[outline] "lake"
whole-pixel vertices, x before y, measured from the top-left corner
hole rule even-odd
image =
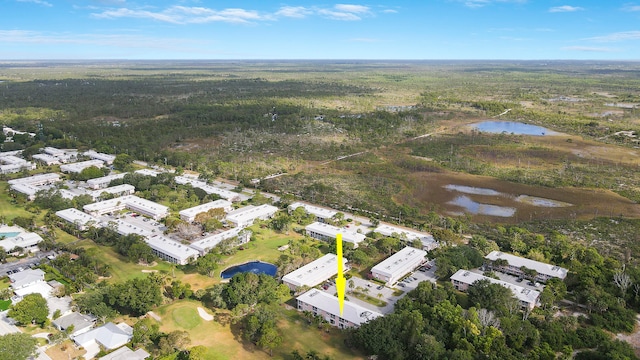
[[[506,133],[518,135],[530,135],[535,136],[556,135],[560,135],[558,133],[540,126],[527,124],[518,122],[500,121],[485,121],[478,123],[470,124],[470,126],[482,132],[497,133]]]
[[[230,267],[221,272],[221,277],[224,279],[228,279],[232,277],[237,273],[246,272],[261,273],[266,274],[271,276],[275,276],[278,268],[274,265],[269,263],[257,261],[253,261],[247,263]]]

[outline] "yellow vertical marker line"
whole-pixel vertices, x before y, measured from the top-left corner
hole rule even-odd
[[[337,269],[338,271],[336,281],[336,286],[338,297],[339,302],[340,316],[342,316],[343,312],[345,292],[346,288],[346,281],[344,277],[343,271],[342,238],[342,234],[338,232],[336,239],[337,261]]]

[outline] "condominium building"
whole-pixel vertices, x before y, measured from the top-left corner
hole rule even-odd
[[[341,228],[331,225],[319,222],[315,222],[305,227],[306,234],[319,240],[326,241],[334,240],[337,238],[337,234],[341,233],[343,242],[347,242],[353,244],[353,248],[357,248],[360,243],[365,240],[366,236],[349,229]]]
[[[313,261],[286,275],[282,279],[283,283],[289,287],[293,291],[295,291],[302,286],[313,287],[337,275],[337,266],[338,262],[336,254],[329,253]],[[342,259],[344,271],[348,271],[347,263],[347,259],[343,257]]]
[[[55,214],[62,219],[70,223],[75,225],[79,230],[86,230],[87,226],[92,225],[100,226],[100,220],[97,218],[74,208],[69,208],[63,210],[57,211]]]
[[[338,211],[332,209],[320,207],[300,202],[295,202],[288,206],[291,212],[295,210],[300,207],[304,208],[306,212],[315,216],[317,222],[324,222],[328,219],[330,219],[336,215]]]
[[[200,205],[180,211],[179,214],[181,219],[188,222],[193,222],[198,214],[206,212],[212,209],[220,208],[224,210],[225,213],[232,211],[232,203],[226,200],[219,199],[205,204]]]
[[[535,281],[544,282],[552,278],[564,279],[568,273],[567,269],[557,266],[529,259],[497,251],[491,251],[485,258],[494,270],[513,275],[522,277],[525,275],[523,268],[534,270],[536,271]],[[505,260],[508,264],[498,266],[494,263],[500,259]]]
[[[371,270],[371,274],[374,278],[387,283],[388,284],[393,284],[412,271],[421,265],[426,261],[426,251],[407,246],[376,265]]]
[[[197,250],[161,235],[151,237],[147,237],[145,241],[152,250],[155,255],[167,261],[181,265],[185,265],[199,256],[199,252]]]
[[[299,311],[308,311],[317,316],[321,316],[326,321],[332,325],[343,329],[357,327],[364,323],[384,315],[372,310],[367,309],[346,299],[344,302],[342,316],[340,312],[339,302],[337,297],[317,289],[312,289],[297,297],[297,307]]]
[[[498,284],[506,288],[510,289],[514,297],[519,301],[521,306],[526,308],[533,309],[538,303],[540,292],[520,286],[512,284],[499,280],[487,277],[483,275],[462,269],[459,270],[450,278],[453,285],[457,290],[465,292],[477,281],[482,280],[487,280],[494,284]]]
[[[266,220],[272,217],[278,210],[278,208],[272,205],[264,204],[265,205],[255,206],[250,205],[231,212],[226,215],[226,220],[232,223],[237,227],[243,228],[249,226],[253,224],[255,220]]]
[[[95,190],[105,188],[109,186],[112,181],[121,179],[125,177],[128,173],[120,173],[118,174],[114,174],[92,179],[87,180],[86,183],[87,187]]]
[[[86,169],[90,167],[94,167],[101,168],[104,166],[104,162],[100,160],[90,160],[81,162],[74,163],[70,163],[59,166],[61,171],[67,173],[79,173]]]
[[[434,238],[431,234],[420,232],[413,230],[388,224],[382,224],[373,231],[388,237],[397,237],[410,243],[411,243],[415,240],[419,240],[422,244],[422,249],[428,251],[435,249],[438,245]]]

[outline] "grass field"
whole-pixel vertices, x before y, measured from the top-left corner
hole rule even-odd
[[[363,359],[360,355],[344,347],[344,337],[339,330],[333,329],[327,333],[307,324],[297,311],[281,309],[282,319],[278,325],[284,340],[281,346],[275,350],[272,357],[266,352],[252,344],[240,340],[233,326],[227,323],[222,324],[215,321],[205,321],[200,318],[197,312],[197,307],[202,306],[199,302],[188,300],[184,300],[163,306],[154,311],[161,317],[160,329],[167,333],[176,330],[184,330],[190,334],[191,346],[202,345],[208,347],[207,359],[233,360],[256,359],[286,359],[295,348],[302,353],[311,350],[315,350],[321,354],[330,356],[334,359]],[[218,318],[224,318],[225,311],[219,310],[216,314]],[[196,316],[199,321],[194,320]]]
[[[0,300],[0,311],[4,311],[8,309],[12,302],[11,300]]]
[[[9,184],[3,181],[4,182],[0,182],[0,216],[4,217],[6,222],[8,222],[17,216],[30,217],[35,215],[27,211],[23,208],[15,205],[11,203],[12,199],[10,197],[8,193]]]

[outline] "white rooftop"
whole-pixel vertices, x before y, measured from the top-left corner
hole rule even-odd
[[[461,269],[451,276],[451,280],[456,280],[468,284],[473,285],[474,282],[481,280],[489,280],[491,283],[500,285],[511,290],[514,296],[521,301],[532,304],[536,304],[540,294],[538,291],[526,288],[499,280],[487,277],[483,275],[466,270]]]
[[[390,237],[396,234],[399,236],[404,235],[408,241],[412,241],[416,239],[420,240],[423,244],[423,247],[432,247],[436,242],[434,238],[431,234],[425,233],[420,232],[400,227],[393,226],[388,224],[382,224],[376,228],[373,232],[379,233],[385,236]]]
[[[102,189],[96,190],[92,192],[91,191],[91,196],[95,199],[101,196],[103,192],[104,193],[113,194],[131,193],[135,192],[135,188],[133,185],[127,184],[122,184],[120,185],[114,186]]]
[[[342,317],[340,316],[339,303],[338,298],[334,296],[316,289],[313,289],[301,295],[296,299],[315,307],[328,313],[333,314],[357,325],[359,325],[375,318],[383,316],[382,314],[365,308],[347,300],[344,301]]]
[[[342,240],[347,242],[352,243],[356,246],[361,242],[365,240],[366,236],[362,234],[356,232],[345,228],[339,228],[335,226],[319,222],[315,222],[305,227],[305,230],[315,232],[331,238],[336,238],[338,233],[342,233]]]
[[[36,193],[42,189],[36,186],[30,184],[22,183],[15,183],[17,184],[12,184],[10,188],[13,190],[26,195],[28,196],[32,196],[36,195]]]
[[[39,174],[27,177],[10,180],[7,182],[12,185],[17,184],[32,184],[48,182],[54,182],[60,180],[60,175],[56,173],[46,173],[44,174]]]
[[[232,238],[238,235],[244,229],[235,227],[229,230],[218,233],[204,238],[200,240],[194,242],[189,245],[192,248],[197,250],[202,254],[206,253],[221,242],[228,239]]]
[[[79,173],[83,170],[92,166],[100,168],[104,166],[104,162],[100,160],[90,160],[86,161],[66,164],[60,166],[60,170],[64,172],[68,172]]]
[[[297,287],[304,286],[312,287],[317,285],[337,274],[337,255],[330,253],[319,258],[284,276],[281,281],[289,283]],[[342,257],[343,264],[347,264],[347,259]]]
[[[221,208],[226,209],[231,207],[232,203],[226,200],[220,199],[200,205],[180,211],[179,214],[180,216],[193,217],[200,213],[209,211],[209,210],[217,208]]]
[[[168,255],[174,258],[181,260],[187,259],[191,257],[195,258],[199,256],[199,252],[196,250],[186,245],[163,236],[155,236],[153,237],[148,237],[144,240],[151,248]]]
[[[159,172],[154,170],[148,169],[139,169],[141,170],[136,170],[135,173],[146,176],[150,176],[155,177],[159,175],[161,173]]]
[[[116,156],[114,155],[109,154],[101,153],[91,150],[84,152],[83,156],[84,155],[90,157],[90,158],[99,160],[110,164],[111,163],[115,160]]]
[[[90,179],[86,181],[87,185],[94,186],[99,186],[107,184],[109,184],[111,181],[124,178],[124,176],[128,174],[126,173],[121,173],[117,174],[114,174],[92,179]]]
[[[338,211],[332,209],[324,208],[304,203],[300,202],[295,202],[288,206],[293,210],[297,209],[299,207],[303,207],[307,213],[314,215],[319,218],[331,218],[336,215]]]
[[[407,246],[383,261],[373,267],[371,271],[386,275],[391,277],[399,273],[410,271],[410,267],[414,266],[427,255],[426,251]]]
[[[266,204],[258,206],[247,206],[234,211],[229,213],[226,217],[227,220],[237,223],[246,223],[264,216],[269,216],[275,214],[278,210],[278,208],[271,205]]]
[[[56,212],[57,216],[71,223],[84,226],[91,222],[97,225],[100,223],[99,219],[95,217],[85,213],[75,208],[70,208],[62,210]]]
[[[135,225],[124,221],[120,219],[114,220],[116,226],[116,230],[119,234],[123,235],[136,234],[144,237],[148,237],[152,236],[152,232],[148,230]]]
[[[548,276],[563,279],[567,276],[568,270],[561,267],[517,256],[497,251],[493,251],[484,258],[493,261],[500,259],[504,259],[512,266],[519,268],[523,266],[530,269],[536,270],[540,274],[544,274]]]
[[[112,199],[106,200],[85,205],[83,209],[88,212],[99,212],[106,211],[113,208],[124,208],[126,205],[130,197],[133,197],[133,195],[124,196]]]
[[[0,247],[4,248],[6,252],[18,247],[25,249],[32,247],[37,244],[43,241],[42,237],[36,233],[24,232],[14,237],[10,237],[0,240]]]

